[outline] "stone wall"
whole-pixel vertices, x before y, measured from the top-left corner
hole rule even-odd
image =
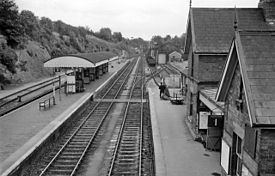
[[[245,164],[251,174],[257,175],[257,164],[251,156],[247,154],[247,153],[244,149],[244,145],[245,139],[244,141],[245,131],[245,125],[249,125],[250,123],[246,101],[245,96],[244,88],[243,86],[243,91],[241,92],[241,96],[243,101],[243,105],[242,110],[238,110],[237,106],[236,99],[239,99],[240,93],[241,76],[239,64],[237,66],[232,79],[227,95],[225,103],[224,125],[224,132],[223,139],[227,141],[228,145],[229,143],[232,151],[233,133],[233,132],[237,134],[242,139],[243,157],[243,164]],[[221,175],[226,175],[224,171]]]
[[[243,107],[242,111],[238,110],[237,111],[237,106],[236,99],[238,99],[239,98],[240,90],[241,77],[239,65],[238,65],[236,69],[226,98],[225,107],[225,122],[224,127],[226,131],[230,134],[233,134],[233,130],[234,128],[233,123],[238,124],[241,128],[245,129],[245,124],[248,124],[249,126],[249,118],[248,113],[245,96],[244,92],[244,88],[242,93]]]

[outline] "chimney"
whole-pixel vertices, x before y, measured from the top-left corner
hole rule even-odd
[[[275,22],[275,0],[260,0],[259,5],[258,3],[258,7],[263,9],[264,15],[266,22]]]

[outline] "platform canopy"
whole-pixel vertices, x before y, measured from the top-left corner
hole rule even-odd
[[[44,63],[44,67],[53,67],[57,68],[64,67],[71,68],[76,67],[87,68],[92,67],[96,67],[109,62],[111,60],[117,56],[114,53],[110,52],[97,52],[95,53],[83,53],[66,55],[53,58],[52,58]]]

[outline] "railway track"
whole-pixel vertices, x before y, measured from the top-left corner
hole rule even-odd
[[[113,101],[109,102],[102,102],[101,100],[105,98],[111,99],[115,99],[119,94],[132,70],[135,63],[134,61],[133,64],[129,64],[113,83],[109,86],[99,95],[102,98],[96,104],[93,108],[87,107],[92,110],[83,118],[81,118],[81,122],[76,122],[81,124],[73,128],[70,133],[67,133],[63,139],[62,146],[56,153],[49,163],[45,166],[43,170],[41,171],[40,176],[45,175],[74,175],[76,172],[88,149],[92,144],[103,123],[109,112],[111,108],[114,103]]]
[[[148,99],[148,95],[144,93],[145,88],[144,83],[146,78],[144,72],[144,60],[138,58],[138,62],[134,61],[127,64],[98,94],[94,97],[94,101],[88,102],[71,120],[70,125],[65,126],[58,138],[53,143],[47,144],[38,157],[34,158],[29,166],[27,166],[23,175],[80,175],[93,175],[86,168],[91,166],[91,162],[96,165],[100,164],[102,168],[100,171],[95,168],[96,174],[101,175],[154,175],[154,157],[151,127],[150,122],[149,103],[144,99]],[[103,148],[106,148],[105,155],[100,163],[97,151],[102,152]]]
[[[168,65],[160,65],[161,69],[163,70],[162,75],[165,76],[175,75],[179,75],[180,73],[170,66]]]
[[[142,123],[143,117],[143,103],[131,103],[129,100],[126,107],[126,112],[124,116],[122,124],[120,128],[117,140],[114,151],[113,156],[108,174],[109,176],[114,175],[142,175],[142,156],[143,122]],[[130,92],[130,99],[135,98],[143,99],[143,95],[144,89],[143,84],[144,80],[143,73],[143,62],[140,62],[139,68],[137,74],[135,74],[134,83],[132,88]]]
[[[118,89],[121,85],[129,76],[132,69],[133,69],[136,62],[137,61],[133,61],[133,62],[128,65],[130,66],[124,67],[126,68],[120,70],[118,74],[120,78],[121,79],[114,78],[97,94],[95,98],[100,99],[112,99],[112,97],[116,94]],[[108,93],[109,94],[105,95],[107,91]],[[125,73],[130,73],[128,74],[123,74]],[[112,89],[109,88],[112,87]]]
[[[179,75],[180,73],[180,72],[173,68],[171,65],[168,64],[164,65],[164,69],[168,70],[166,71],[169,72],[170,75]]]

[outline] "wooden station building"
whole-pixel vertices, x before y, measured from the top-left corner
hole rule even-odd
[[[83,53],[66,55],[53,58],[49,60],[44,63],[44,67],[48,67],[60,70],[66,71],[67,76],[66,79],[66,93],[70,93],[81,92],[85,90],[84,88],[84,84],[88,84],[96,79],[97,79],[104,74],[108,72],[108,66],[110,61],[118,59],[118,57],[114,54],[110,52],[98,52],[96,53]]]

